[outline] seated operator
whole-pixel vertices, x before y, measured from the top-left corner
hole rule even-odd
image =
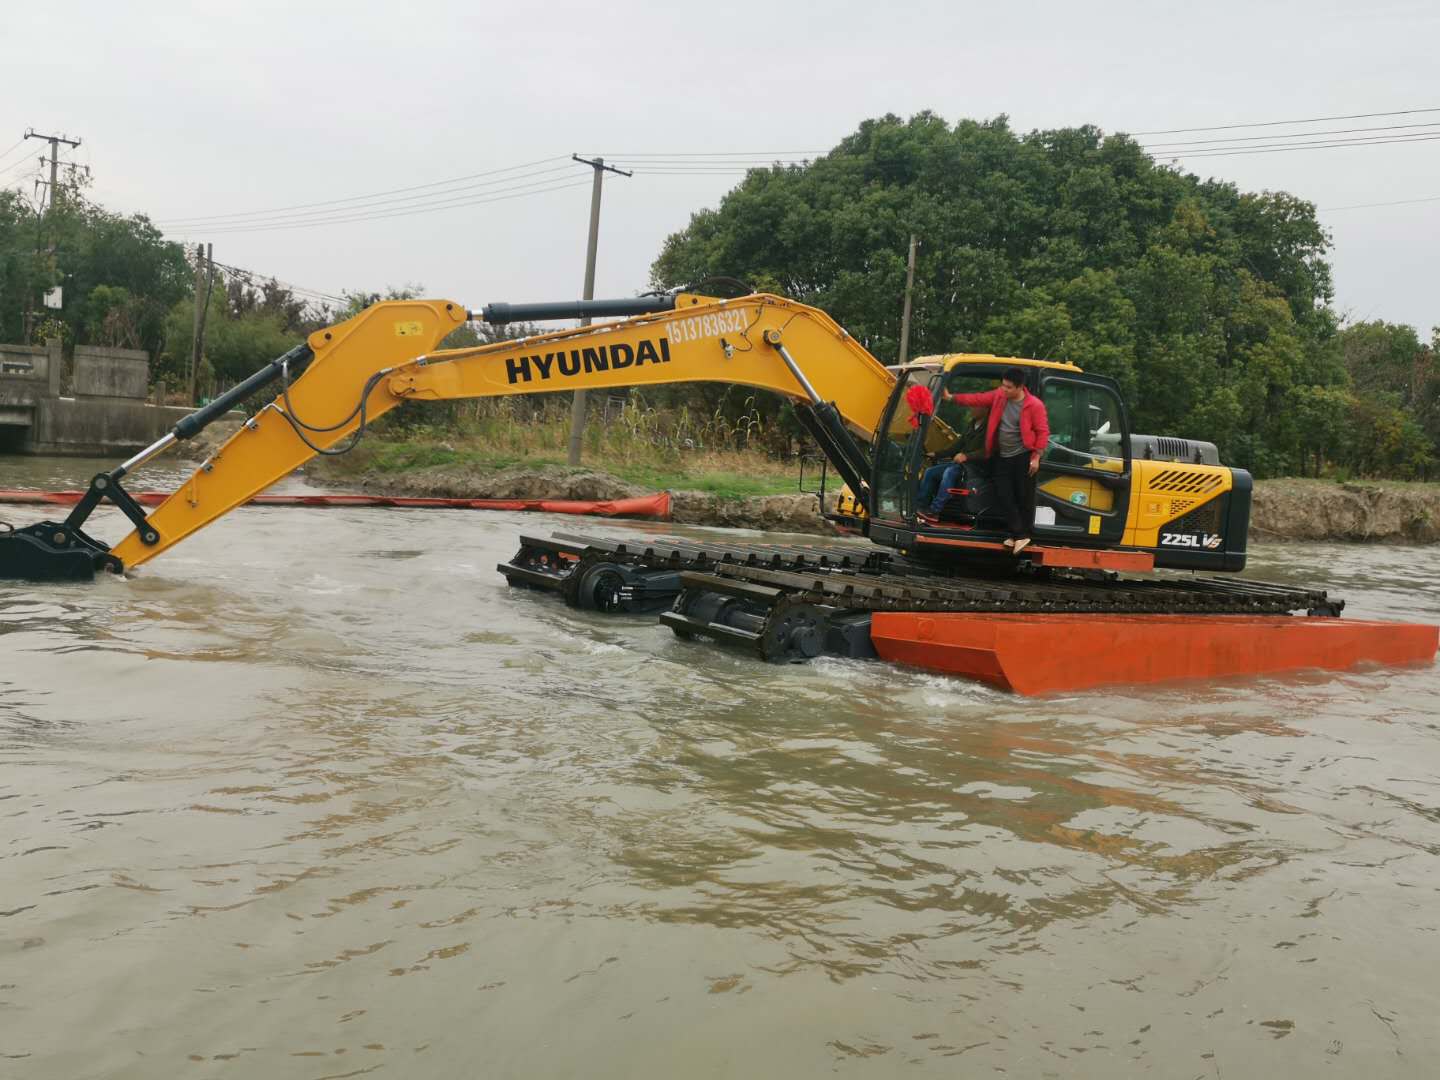
[[[935,456],[937,463],[927,468],[921,479],[917,503],[919,516],[928,519],[938,519],[948,497],[948,491],[958,483],[966,461],[984,461],[987,453],[983,447],[967,453],[960,448],[971,438],[968,432],[948,446],[937,452]]]
[[[985,461],[988,455],[982,440],[978,448],[967,451],[962,448],[978,441],[988,419],[988,408],[984,406],[971,406],[969,430],[959,435],[954,442],[934,454],[936,464],[927,468],[920,481],[917,509],[922,518],[937,519],[945,504],[949,490],[959,482],[965,462]],[[948,399],[951,395],[942,389],[942,397]]]

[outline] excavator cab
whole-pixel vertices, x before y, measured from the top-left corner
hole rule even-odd
[[[1007,369],[1018,366],[1027,373],[1026,387],[1043,400],[1051,417],[1052,437],[1036,479],[1035,539],[1064,544],[1115,546],[1124,537],[1130,475],[1128,418],[1112,380],[1085,374],[1071,365],[987,356],[963,355],[932,358],[892,369],[897,381],[873,444],[875,510],[872,515],[883,543],[889,527],[935,537],[997,544],[1006,537],[1003,520],[989,495],[989,471],[985,456],[988,408],[960,406],[944,396],[995,390]],[[952,475],[954,483],[938,493],[938,523],[920,518],[931,493],[922,489],[927,470],[950,461],[961,450],[971,459]]]
[[[1007,368],[1018,367],[1026,373],[1026,387],[1045,404],[1051,434],[1036,476],[1032,535],[1038,546],[1077,552],[1085,549],[1118,553],[1104,564],[1127,570],[1138,556],[1149,567],[1219,571],[1244,569],[1251,480],[1244,470],[1222,467],[1211,443],[1134,434],[1116,382],[1065,363],[970,354],[926,358],[889,369],[896,380],[871,444],[871,504],[868,517],[842,494],[832,518],[884,545],[949,557],[980,556],[998,550],[1007,533],[989,492],[987,462],[972,460],[983,453],[989,409],[962,407],[944,396],[994,390]],[[961,449],[972,459],[953,475],[938,515],[926,514],[934,488],[924,486],[926,471]]]

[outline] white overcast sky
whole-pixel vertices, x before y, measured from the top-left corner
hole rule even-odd
[[[204,5],[146,0],[52,4],[4,0],[0,24],[0,152],[30,128],[83,138],[73,158],[93,169],[93,196],[112,209],[146,212],[156,221],[280,208],[404,188],[566,155],[826,151],[866,117],[931,109],[950,120],[1008,114],[1016,131],[1091,123],[1108,130],[1139,131],[1440,107],[1440,7],[1434,0],[1164,3],[783,2],[707,5],[555,0],[542,4],[441,0],[420,4],[273,2]],[[382,220],[249,232],[166,226],[172,236],[214,240],[216,259],[329,293],[422,282],[428,294],[469,303],[579,297],[590,189],[581,184],[519,198]],[[1330,211],[1338,310],[1352,319],[1382,318],[1428,328],[1440,321],[1435,269],[1440,199],[1406,205]],[[1406,144],[1192,159],[1187,167],[1253,189],[1285,189],[1326,208],[1440,196],[1440,140]],[[700,207],[716,205],[735,175],[638,175],[605,185],[596,295],[624,296],[642,289],[662,241]],[[0,159],[0,184],[27,183],[34,170],[15,154]],[[1317,128],[1435,122],[1437,113],[1311,126]],[[537,168],[512,174],[538,181],[572,176]]]

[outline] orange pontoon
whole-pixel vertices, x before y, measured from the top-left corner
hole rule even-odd
[[[1074,691],[1104,686],[1262,675],[1311,669],[1344,670],[1365,664],[1394,665],[1433,662],[1440,633],[1437,626],[1376,621],[1281,616],[1022,614],[878,612],[872,616],[871,639],[881,658],[911,666],[971,678],[1026,695]]]

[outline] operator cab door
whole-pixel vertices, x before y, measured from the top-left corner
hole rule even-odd
[[[938,364],[931,362],[897,370],[897,382],[872,445],[874,508],[872,522],[906,530],[917,529],[916,512],[927,508],[917,501],[922,480],[930,466],[947,464],[956,449],[963,450],[975,461],[960,474],[968,487],[981,480],[985,493],[976,497],[975,517],[962,523],[942,516],[942,528],[952,536],[959,532],[969,539],[1001,539],[1004,522],[988,504],[988,479],[984,457],[988,408],[963,408],[942,398],[942,386],[954,394],[993,390],[1005,369],[998,365],[975,365],[943,374]],[[916,414],[909,397],[920,388],[917,398],[929,407]],[[925,503],[931,502],[938,490],[927,491]],[[872,530],[872,539],[889,542]],[[964,508],[956,512],[966,517]]]
[[[906,396],[911,387],[923,387],[933,397],[931,385],[936,373],[933,366],[904,369],[900,371],[881,425],[876,432],[872,445],[873,472],[871,485],[874,501],[871,516],[873,521],[908,527],[912,521],[919,474],[923,468],[923,440],[927,417],[914,412]]]
[[[1125,408],[1114,381],[1100,376],[1045,372],[1040,377],[1040,397],[1046,408],[1051,436],[1036,477],[1034,536],[1042,542],[1115,545],[1121,542],[1125,532],[1131,483],[1130,436]]]

